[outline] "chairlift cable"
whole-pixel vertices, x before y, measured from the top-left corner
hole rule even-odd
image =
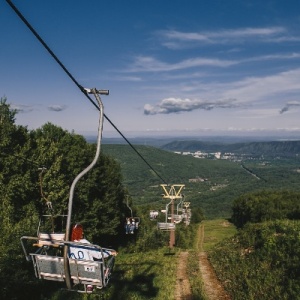
[[[65,72],[73,82],[97,109],[99,110],[99,107],[87,93],[83,86],[81,86],[55,54],[46,43],[40,36],[26,19],[12,2],[11,0],[5,0],[30,30],[39,41],[49,53]],[[166,182],[158,173],[146,160],[138,151],[129,141],[107,116],[104,112],[104,115],[105,118],[121,136],[136,153],[148,166],[163,182],[163,183],[167,184]]]
[[[40,183],[40,190],[41,196],[46,202],[47,207],[49,210],[51,215],[53,216],[53,211],[52,202],[48,200],[48,199],[44,193],[43,190],[43,175],[46,169],[45,167],[42,167],[37,169],[40,171],[39,177]]]

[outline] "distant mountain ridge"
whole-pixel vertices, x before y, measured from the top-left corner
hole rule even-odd
[[[219,137],[208,137],[200,139],[188,137],[141,137],[129,138],[131,145],[137,145],[152,146],[163,150],[177,152],[194,152],[198,151],[207,152],[221,152],[222,154],[227,153],[244,154],[256,156],[263,155],[272,157],[279,156],[294,156],[298,154],[300,155],[300,141],[295,137],[289,140],[272,140],[271,136],[266,139],[261,141],[262,137],[253,137],[252,140],[248,137],[235,137],[221,136]],[[109,144],[113,145],[122,144],[128,144],[123,138],[103,138],[102,144]],[[84,136],[89,143],[95,143],[96,139],[96,136]]]
[[[230,144],[198,141],[194,140],[195,141],[174,141],[161,146],[161,149],[171,151],[188,151],[193,152],[197,151],[210,152],[219,152],[226,153],[228,152],[240,154],[261,155],[275,156],[280,155],[288,156],[293,155],[300,154],[300,141],[278,141],[258,142],[254,142],[236,143]]]

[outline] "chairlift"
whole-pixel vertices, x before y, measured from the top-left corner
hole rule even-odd
[[[114,257],[105,257],[104,253],[111,253],[115,250],[100,247],[98,245],[82,243],[71,239],[71,241],[66,241],[65,233],[50,233],[40,232],[38,237],[30,237],[24,236],[21,238],[21,242],[27,261],[32,261],[36,277],[40,279],[62,282],[65,282],[66,276],[64,265],[65,260],[63,255],[64,251],[64,247],[68,247],[68,262],[70,269],[70,276],[74,285],[71,290],[83,293],[90,293],[96,288],[101,289],[107,285],[110,278],[114,262]],[[96,261],[84,256],[84,253],[88,253],[90,251],[98,252],[100,257],[105,258],[100,260]],[[34,252],[28,253],[25,244],[27,241],[36,242],[31,245],[38,249]],[[76,257],[73,249],[79,249]],[[83,285],[84,289],[80,291],[79,287]]]
[[[101,247],[97,245],[74,240],[74,235],[77,229],[77,235],[83,227],[75,226],[71,231],[71,224],[73,197],[76,184],[80,178],[93,168],[99,158],[103,126],[103,105],[101,100],[99,94],[108,95],[108,90],[85,89],[86,93],[94,94],[98,104],[100,113],[98,130],[97,147],[94,159],[90,165],[77,175],[72,184],[70,191],[68,210],[68,214],[59,216],[67,218],[65,232],[55,232],[55,222],[56,217],[52,213],[48,216],[50,220],[50,227],[47,225],[44,232],[42,228],[42,222],[40,221],[38,228],[36,237],[26,236],[21,236],[21,244],[27,261],[32,261],[36,277],[40,279],[62,282],[65,282],[68,290],[83,293],[92,293],[99,289],[105,288],[109,282],[114,262],[115,250]],[[81,255],[88,252],[97,252],[100,258],[99,260],[93,260]],[[75,256],[72,249],[79,249],[78,253],[82,256]],[[51,202],[47,201],[48,208],[52,211],[52,206]],[[46,199],[41,188],[42,197]],[[41,176],[45,170],[41,169]]]
[[[190,204],[190,202],[185,202],[187,201],[183,202],[183,206],[186,207],[182,210],[184,211],[183,215],[184,221],[185,219],[185,224],[188,225],[190,224],[191,214],[191,209],[189,208]]]
[[[182,195],[179,202],[178,203],[176,207],[176,215],[175,213],[173,217],[174,219],[174,223],[176,223],[176,224],[181,222],[183,218],[183,213],[182,215],[183,210],[182,207],[184,196],[185,195]]]
[[[130,211],[130,216],[126,218],[125,225],[125,233],[128,234],[134,234],[136,230],[138,230],[140,223],[140,218],[138,217],[133,216],[132,210],[128,203],[128,197],[127,200],[126,204],[128,208]]]
[[[150,210],[149,216],[151,221],[154,220],[156,220],[159,214],[159,212],[155,210]]]
[[[169,210],[169,206],[172,202],[172,199],[170,202],[166,204],[165,215],[165,222],[159,222],[157,223],[158,229],[159,229],[163,231],[167,231],[174,230],[175,228],[175,223],[172,223],[171,216],[170,218],[168,214]],[[169,220],[171,221],[168,221]]]

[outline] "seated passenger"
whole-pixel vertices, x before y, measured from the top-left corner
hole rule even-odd
[[[125,229],[127,235],[130,231],[131,224],[130,219],[131,218],[126,218]]]
[[[116,256],[117,254],[118,253],[114,250],[110,249],[101,249],[94,246],[93,245],[89,246],[87,245],[91,244],[88,240],[84,239],[83,234],[83,230],[82,225],[78,224],[77,224],[73,227],[72,231],[71,240],[79,243],[81,243],[77,245],[73,245],[69,247],[69,257],[74,259],[87,260],[102,260],[102,258],[106,258],[112,256]]]
[[[131,224],[130,227],[130,233],[133,234],[135,229],[136,229],[135,222],[136,221],[132,218]]]

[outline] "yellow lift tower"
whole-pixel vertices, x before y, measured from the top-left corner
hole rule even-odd
[[[170,202],[167,206],[168,207],[170,203],[171,206],[170,222],[168,222],[168,209],[166,209],[166,223],[160,223],[165,225],[158,226],[163,230],[169,230],[170,232],[169,248],[173,248],[175,244],[175,234],[174,213],[174,201],[178,199],[182,199],[182,195],[181,192],[185,185],[183,184],[175,184],[173,185],[161,184],[161,186],[164,192],[163,197],[165,199],[170,199]]]

